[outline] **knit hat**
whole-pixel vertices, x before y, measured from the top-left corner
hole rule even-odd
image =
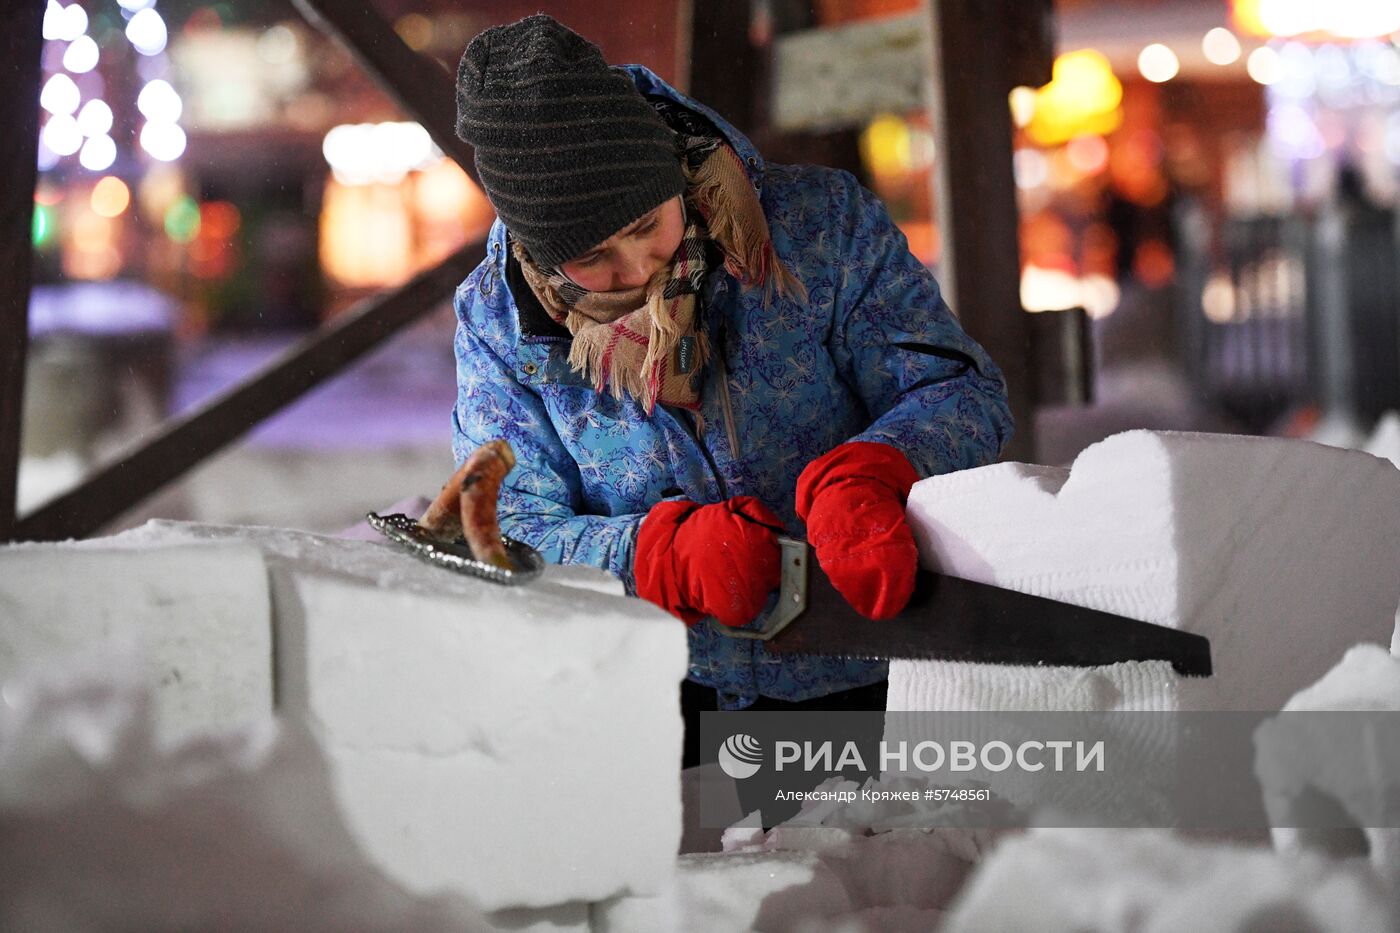
[[[547,15],[537,14],[513,24],[489,28],[471,41],[460,62],[457,81],[458,136],[474,147],[476,166],[488,197],[510,233],[541,267],[555,267],[596,245],[686,188],[672,132],[623,70],[610,68],[597,47]]]

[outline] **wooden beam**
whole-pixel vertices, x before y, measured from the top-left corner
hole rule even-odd
[[[11,540],[15,526],[24,387],[28,341],[28,311],[33,263],[32,232],[39,124],[43,4],[33,0],[12,8],[0,38],[0,89],[0,123],[5,141],[0,144],[0,235],[0,541]]]
[[[394,291],[364,301],[315,334],[311,335],[243,382],[215,397],[198,409],[169,422],[157,436],[88,479],[82,485],[19,520],[15,537],[22,540],[55,540],[90,535],[209,456],[250,431],[257,424],[344,369],[398,331],[422,317],[455,288],[485,256],[484,241],[469,245]]]
[[[1018,48],[1037,47],[1024,38],[1029,27],[1017,21],[1031,16],[1044,23],[1043,0],[932,0],[930,104],[937,152],[935,179],[943,254],[939,273],[944,292],[966,331],[986,349],[1005,373],[1016,431],[1002,457],[1028,461],[1034,459],[1034,401],[1030,360],[1030,328],[1019,299],[1020,263],[1016,194],[1012,166],[1012,127],[1007,95],[1016,82],[1036,72],[1014,58]]]
[[[386,93],[393,97],[406,113],[424,127],[442,151],[456,162],[479,184],[471,147],[456,136],[455,76],[448,73],[438,62],[411,49],[397,34],[389,22],[368,3],[354,3],[343,0],[294,0],[294,5],[309,22],[341,41]]]

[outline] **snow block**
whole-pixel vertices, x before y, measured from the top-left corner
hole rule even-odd
[[[1264,790],[1266,808],[1273,822],[1284,823],[1316,806],[1338,807],[1355,821],[1353,830],[1282,827],[1271,830],[1276,850],[1291,852],[1310,850],[1335,854],[1366,854],[1377,873],[1400,892],[1400,829],[1367,826],[1367,814],[1383,813],[1386,801],[1393,801],[1400,784],[1400,749],[1383,737],[1365,743],[1368,753],[1359,766],[1354,751],[1357,738],[1374,734],[1375,720],[1360,716],[1348,721],[1279,717],[1263,724],[1256,733],[1255,771]],[[1400,661],[1379,645],[1354,646],[1328,674],[1290,700],[1283,711],[1341,711],[1400,712]],[[1335,751],[1342,742],[1349,752]]]
[[[1020,837],[1008,837],[980,867],[951,911],[943,933],[1002,933],[1013,930],[1034,930],[1038,933],[1079,933],[1090,930],[1192,931],[1196,933],[1254,933],[1266,930],[1305,930],[1309,933],[1380,933],[1393,930],[1391,910],[1382,889],[1361,865],[1311,856],[1289,857],[1261,849],[1185,841],[1164,830],[1039,829]]]
[[[83,649],[132,641],[145,643],[146,680],[155,688],[157,736],[170,743],[201,733],[229,729],[270,715],[273,705],[272,634],[267,572],[258,548],[234,541],[222,543],[156,544],[146,548],[120,547],[101,540],[79,544],[19,544],[0,548],[0,681],[6,681],[22,668]]]
[[[354,541],[270,529],[228,528],[155,522],[120,537],[127,540],[236,540],[262,549],[269,568],[278,641],[278,693],[281,712],[306,721],[331,763],[334,787],[351,830],[373,861],[414,892],[448,889],[465,894],[487,911],[544,908],[662,891],[673,869],[681,831],[679,683],[689,662],[684,626],[651,604],[602,592],[616,585],[603,571],[548,568],[543,578],[522,587],[501,586],[434,567],[386,543]]]
[[[303,726],[275,723],[269,716],[234,730],[170,745],[155,737],[151,686],[139,677],[140,657],[128,651],[88,650],[79,659],[30,668],[7,681],[0,716],[0,929],[41,933],[78,930],[295,930],[310,933],[386,933],[409,930],[431,933],[486,933],[493,928],[459,896],[415,897],[370,864],[352,839],[334,801],[326,762]]]
[[[1375,456],[1295,440],[1132,430],[1084,449],[1069,470],[1016,463],[998,464],[925,479],[912,490],[907,510],[925,566],[951,574],[1198,633],[1211,638],[1215,676],[1184,679],[1149,663],[1090,669],[891,662],[889,709],[1278,709],[1295,690],[1324,673],[1331,660],[1353,643],[1390,637],[1400,593],[1400,470]]]

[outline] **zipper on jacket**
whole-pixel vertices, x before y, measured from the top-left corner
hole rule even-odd
[[[728,439],[732,454],[736,460],[740,455],[739,442],[733,414],[730,394],[727,381],[727,373],[722,352],[717,361],[720,389],[721,405]]]
[[[740,456],[739,441],[735,424],[728,382],[727,367],[725,361],[727,354],[727,326],[721,317],[717,331],[718,350],[715,359],[720,392],[721,407],[732,458],[737,460]]]

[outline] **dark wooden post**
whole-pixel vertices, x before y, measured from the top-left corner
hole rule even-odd
[[[1029,461],[1035,456],[1029,326],[1019,300],[1020,267],[1016,194],[1012,166],[1012,129],[1007,94],[1017,84],[1043,84],[1051,78],[1050,0],[930,0],[932,15],[931,109],[937,150],[936,188],[943,253],[939,276],[947,298],[967,332],[987,350],[1006,375],[1016,431],[1002,458]]]
[[[23,396],[28,340],[28,310],[33,262],[32,237],[34,193],[36,178],[42,39],[42,21],[45,5],[37,0],[27,0],[12,7],[0,40],[0,69],[5,78],[0,84],[0,135],[9,142],[0,143],[0,251],[0,542],[14,537]]]
[[[751,135],[768,121],[762,89],[766,76],[763,55],[750,41],[750,3],[746,0],[700,0],[693,4],[691,21],[687,94],[713,108],[742,132]]]

